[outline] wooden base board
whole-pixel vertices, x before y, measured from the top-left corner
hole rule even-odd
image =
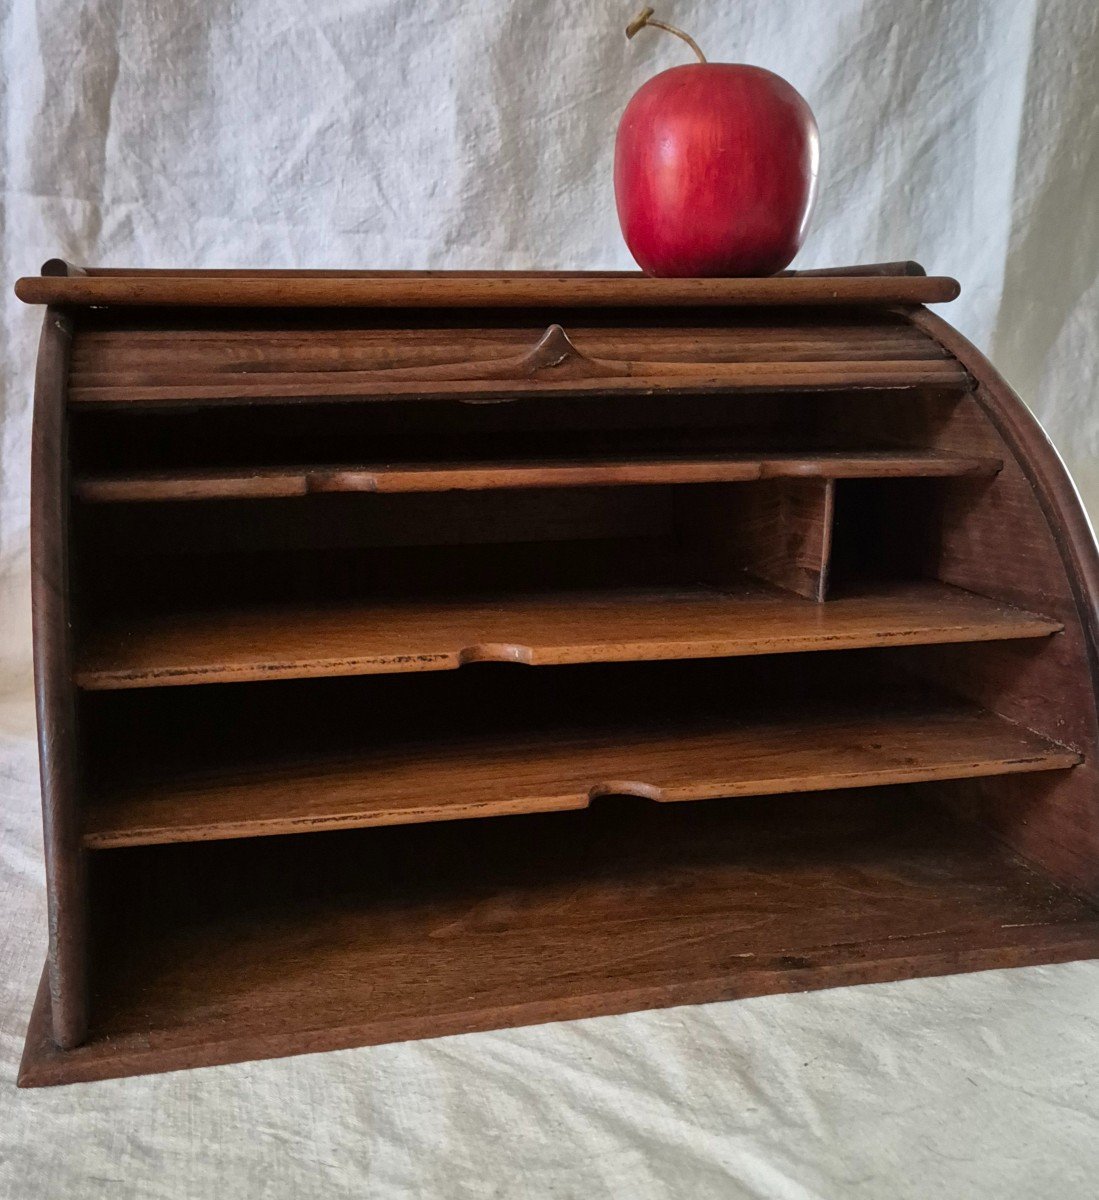
[[[92,1031],[86,1045],[59,1052],[49,1038],[50,998],[44,983],[31,1020],[20,1078],[23,1087],[77,1082],[683,1004],[1099,956],[1099,911],[1037,874],[974,827],[954,821],[912,788],[671,806],[609,800],[587,812],[503,818],[470,823],[457,842],[447,824],[101,852],[93,856],[107,917],[94,960],[105,964],[93,987]]]

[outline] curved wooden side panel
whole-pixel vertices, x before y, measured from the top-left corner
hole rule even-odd
[[[73,329],[69,315],[51,307],[46,312],[39,348],[34,405],[32,454],[31,537],[34,659],[48,900],[49,936],[48,967],[54,1041],[63,1049],[82,1043],[87,1030],[87,911],[84,852],[81,848],[76,776],[77,760],[69,598],[67,419],[65,401]]]
[[[911,316],[914,324],[929,335],[962,363],[977,382],[977,399],[995,427],[1008,444],[1032,486],[1060,550],[1088,640],[1089,656],[1093,677],[1099,684],[1099,555],[1094,532],[1078,492],[1060,456],[1038,421],[983,353],[943,319],[927,310],[919,310]]]
[[[955,356],[976,382],[971,416],[963,411],[953,429],[941,434],[940,446],[974,445],[974,439],[991,435],[1005,452],[1005,471],[989,486],[960,484],[969,521],[955,520],[947,510],[944,526],[948,531],[939,573],[946,581],[1030,607],[1064,621],[1065,628],[1043,647],[1021,651],[998,648],[979,659],[967,648],[933,653],[937,674],[953,682],[966,680],[966,692],[998,713],[1082,751],[1084,762],[1072,771],[1034,785],[985,781],[969,789],[954,789],[953,805],[988,825],[1011,846],[1075,891],[1099,898],[1099,708],[1099,553],[1088,517],[1069,474],[1042,427],[985,356],[948,323],[924,309],[911,313],[912,322]]]

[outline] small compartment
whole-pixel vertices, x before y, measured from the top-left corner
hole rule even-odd
[[[990,483],[990,479],[893,478],[889,479],[848,479],[837,481],[835,491],[835,514],[831,553],[831,583],[837,595],[857,587],[870,579],[889,580],[939,579],[941,562],[948,556],[951,534],[964,523],[966,511]]]
[[[586,459],[713,452],[802,450],[822,447],[826,438],[818,397],[794,395],[722,397],[678,395],[580,398],[551,394],[509,402],[466,404],[453,400],[378,400],[354,404],[323,402],[263,407],[231,405],[218,408],[136,408],[74,413],[74,465],[79,476],[96,477],[146,472],[159,476],[181,473],[269,470],[294,466],[488,463]]]
[[[992,473],[1000,464],[986,457],[944,453],[872,438],[845,419],[855,397],[788,394],[608,396],[598,401],[549,394],[508,403],[464,404],[451,400],[416,400],[185,409],[148,407],[73,413],[74,495],[89,503],[305,496],[317,492],[400,492],[734,482],[771,477],[853,477],[903,474],[949,476]],[[954,400],[928,401],[929,422]],[[897,397],[882,392],[877,402],[894,406]]]
[[[485,659],[538,664],[686,658],[1049,635],[1058,623],[944,586],[870,583],[820,607],[827,572],[832,482],[792,479],[696,488],[593,488],[360,497],[332,496],[293,501],[93,506],[82,513],[76,581],[83,621],[77,628],[77,682],[84,688],[142,687],[238,680],[442,670]]]
[[[716,486],[522,489],[516,492],[311,497],[297,501],[106,506],[81,512],[82,538],[91,547],[82,581],[113,607],[141,594],[261,599],[319,596],[372,597],[397,591],[478,593],[583,586],[737,584],[746,572],[814,598],[820,597],[831,522],[831,482],[818,479],[778,479]]]
[[[293,643],[308,657],[322,650],[336,662],[351,655],[381,658],[377,670],[435,669],[482,656],[533,661],[528,647],[544,645],[550,662],[647,656],[644,645],[654,645],[653,657],[685,657],[678,647],[726,632],[727,616],[739,598],[774,604],[778,586],[813,596],[825,568],[828,483],[812,480],[775,482],[804,496],[799,525],[773,540],[785,510],[772,509],[774,485],[745,483],[711,490],[624,487],[359,497],[330,496],[291,501],[96,506],[81,515],[83,553],[76,578],[86,622],[77,639],[93,675],[147,654],[165,666],[160,682],[181,678],[175,652],[194,658],[234,657],[243,648],[279,659]],[[706,508],[715,510],[708,525],[699,516]]]

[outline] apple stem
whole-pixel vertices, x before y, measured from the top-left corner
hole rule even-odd
[[[663,30],[683,40],[694,51],[700,63],[706,63],[707,59],[694,39],[683,31],[669,24],[653,18],[654,9],[646,7],[626,26],[626,37],[631,40],[641,29],[647,26]]]

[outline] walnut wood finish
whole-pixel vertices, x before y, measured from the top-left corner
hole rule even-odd
[[[161,374],[169,383],[171,371],[232,384],[235,373],[246,370],[261,377],[322,371],[403,371],[406,379],[435,372],[437,378],[515,378],[545,368],[557,357],[563,367],[578,361],[595,375],[601,363],[646,362],[670,364],[698,372],[706,363],[809,362],[840,364],[865,361],[953,363],[936,341],[893,313],[876,310],[840,318],[832,312],[780,310],[744,311],[733,324],[724,316],[705,312],[643,318],[616,311],[605,315],[575,309],[564,326],[539,313],[425,313],[418,323],[412,313],[347,313],[341,319],[300,313],[271,315],[271,322],[213,323],[203,311],[153,314],[143,321],[106,310],[91,316],[74,353],[73,382],[76,389],[120,385],[155,384]]]
[[[1066,614],[1066,630],[1056,653],[1036,660],[998,659],[961,677],[961,690],[980,699],[989,697],[997,710],[1081,748],[1090,763],[1077,779],[1030,793],[1007,787],[975,790],[973,797],[949,797],[955,810],[969,812],[1015,849],[1076,891],[1099,902],[1099,783],[1093,763],[1099,744],[1096,692],[1099,679],[1099,553],[1090,523],[1068,473],[1041,426],[984,355],[955,330],[927,311],[916,311],[912,323],[935,338],[967,368],[977,382],[973,398],[993,436],[985,436],[985,445],[1005,447],[1010,460],[1002,490],[1010,489],[990,519],[1011,520],[1012,536],[994,536],[987,520],[969,522],[954,529],[942,576],[969,587],[977,580],[1020,603],[1039,601],[1045,610]],[[933,659],[927,669],[937,676],[952,669]]]
[[[82,689],[102,689],[448,670],[479,661],[537,665],[675,659],[1046,637],[1059,630],[1056,621],[938,584],[914,583],[867,587],[822,606],[746,581],[725,590],[705,586],[503,596],[482,599],[396,600],[348,605],[307,605],[122,616],[89,634],[81,647],[74,678]]]
[[[630,275],[553,275],[532,277],[521,274],[494,273],[486,276],[438,274],[428,278],[399,274],[391,276],[267,276],[259,271],[241,276],[179,275],[47,276],[22,278],[16,282],[16,295],[29,304],[308,308],[317,307],[401,307],[452,308],[573,306],[616,307],[807,305],[876,305],[933,303],[954,300],[960,291],[957,281],[944,277],[908,276],[782,276],[766,279],[655,279]]]
[[[823,601],[827,595],[833,521],[833,479],[773,477],[752,488],[716,486],[689,490],[681,497],[676,517],[692,573],[718,586],[735,586],[743,572],[813,601]]]
[[[59,1053],[47,1036],[48,996],[39,994],[20,1077],[24,1086],[71,1082],[697,1002],[1086,957],[1099,953],[1096,911],[1002,851],[972,827],[952,821],[904,789],[865,792],[663,806],[605,801],[586,812],[131,850],[96,854],[103,918],[96,950],[98,1015],[86,1046]]]
[[[355,279],[394,278],[428,280],[439,278],[497,278],[501,273],[494,270],[451,270],[411,271],[387,269],[374,270],[272,269],[150,268],[81,267],[53,257],[44,263],[39,271],[42,276],[88,275],[93,276],[123,276],[224,278],[320,278]],[[926,276],[927,272],[920,263],[910,260],[804,270],[787,270],[779,273],[781,277],[886,276]],[[586,279],[592,274],[586,271],[524,270],[506,272],[509,277],[535,279],[573,278]],[[600,277],[635,279],[645,278],[639,269],[600,273]]]
[[[81,846],[76,720],[73,691],[69,572],[68,435],[65,399],[73,323],[64,312],[50,308],[45,314],[39,347],[34,407],[31,514],[31,554],[35,678],[49,922],[48,983],[51,1000],[52,1037],[62,1049],[80,1044],[86,1033],[87,913],[84,852]]]
[[[699,395],[736,388],[746,392],[968,386],[965,371],[931,339],[888,310],[871,309],[840,319],[818,309],[752,310],[737,322],[707,311],[683,310],[674,323],[665,314],[601,313],[575,307],[557,321],[553,309],[468,314],[463,312],[350,311],[340,320],[301,313],[271,315],[275,320],[227,328],[199,310],[170,311],[134,328],[109,311],[95,320],[78,343],[70,385],[70,401],[81,406],[121,406],[155,401],[168,405],[273,402],[444,397],[501,403],[523,395],[633,395],[671,388]]]
[[[111,477],[89,476],[73,479],[73,495],[88,502],[110,502],[289,497],[338,492],[394,493],[528,488],[741,482],[784,477],[803,478],[945,477],[994,475],[1003,465],[996,458],[943,453],[875,451],[862,454],[774,455],[763,458],[746,454],[652,457],[628,456],[612,459],[541,460],[508,462],[340,464],[234,471],[196,470],[167,473],[142,472]]]
[[[662,802],[774,794],[1057,770],[1076,766],[1080,755],[981,711],[942,700],[882,697],[871,711],[834,696],[830,703],[790,706],[778,717],[764,713],[649,718],[646,724],[594,718],[579,724],[557,722],[534,730],[366,747],[352,734],[343,746],[289,750],[295,730],[283,742],[228,750],[227,761],[208,751],[189,766],[174,759],[166,776],[163,760],[138,765],[127,755],[118,777],[106,779],[87,807],[83,842],[91,848],[234,838],[580,809],[602,795],[627,795]]]
[[[163,382],[147,383],[72,384],[71,401],[78,405],[115,405],[158,401],[167,405],[240,402],[296,402],[309,399],[358,400],[401,397],[422,400],[452,397],[470,402],[508,403],[527,393],[583,395],[650,394],[656,387],[687,393],[766,392],[937,387],[962,390],[968,379],[956,365],[945,361],[879,360],[838,362],[791,361],[706,364],[682,368],[667,362],[648,364],[624,360],[615,377],[586,372],[581,363],[572,371],[558,373],[554,367],[500,378],[493,372],[471,380],[468,363],[454,364],[453,373],[463,377],[450,379],[451,370],[412,373],[412,378],[392,377],[387,371],[322,373],[267,373],[258,378],[247,373],[233,378],[210,375],[189,376],[178,369]],[[656,368],[651,374],[642,369],[650,364]]]
[[[66,1082],[659,1005],[1079,957],[1099,953],[1098,554],[1072,485],[1030,416],[978,351],[918,303],[949,297],[957,286],[903,262],[747,281],[653,281],[630,273],[130,272],[52,263],[19,294],[65,303],[47,314],[36,396],[34,460],[35,641],[51,935],[49,973],[29,1028],[22,1083]]]

